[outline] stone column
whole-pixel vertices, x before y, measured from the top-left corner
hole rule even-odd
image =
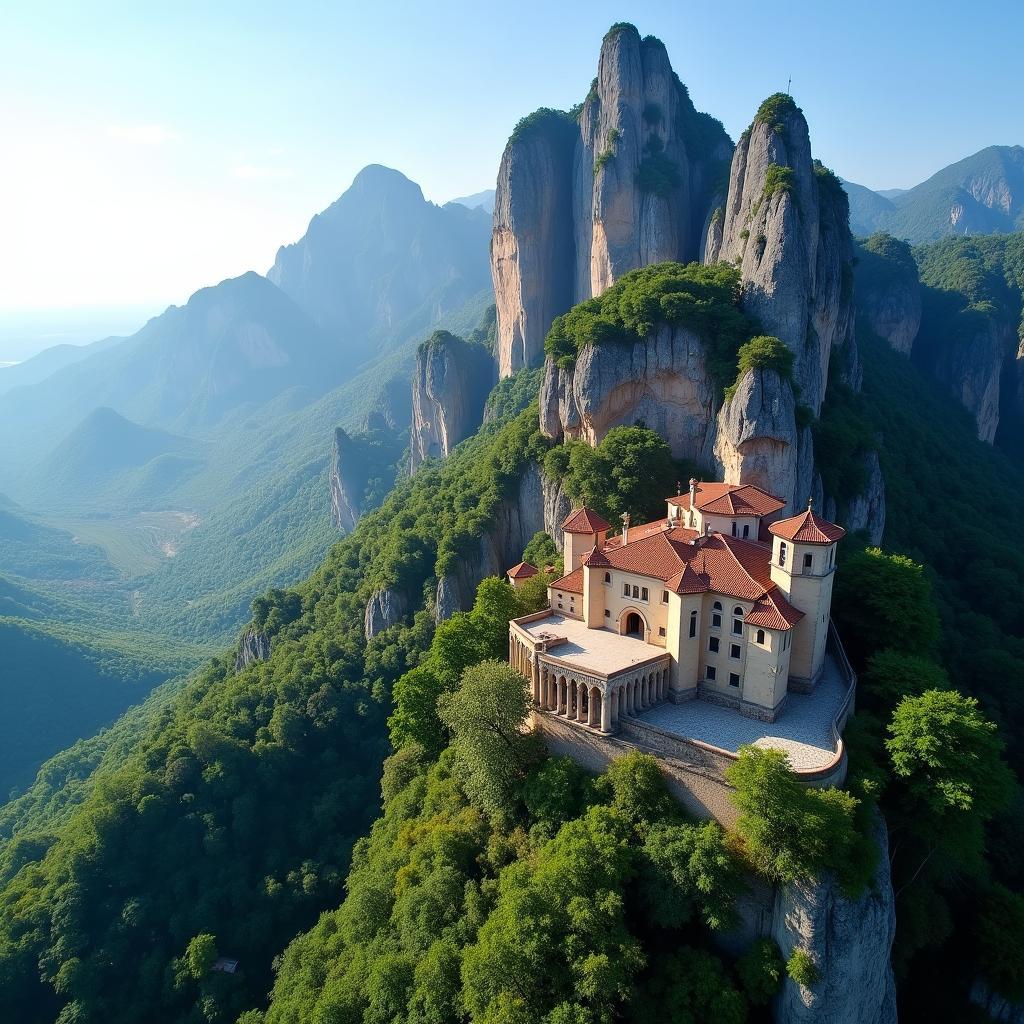
[[[601,697],[601,719],[600,728],[602,733],[610,733],[612,729],[611,704],[611,694],[606,690]]]

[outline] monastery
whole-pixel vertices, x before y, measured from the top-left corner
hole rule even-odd
[[[573,511],[563,523],[565,575],[548,586],[549,609],[510,622],[510,663],[527,678],[536,708],[605,735],[619,732],[623,721],[662,703],[681,704],[696,698],[766,723],[774,723],[784,711],[790,694],[812,694],[825,672],[837,543],[846,532],[808,508],[797,516],[781,518],[786,503],[755,486],[689,481],[689,491],[667,499],[667,518],[634,527],[624,515],[621,534],[609,537],[610,524],[584,506]],[[536,573],[536,568],[523,562],[508,572],[513,587]]]

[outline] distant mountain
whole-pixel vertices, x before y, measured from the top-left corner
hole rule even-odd
[[[916,244],[956,235],[1007,233],[1024,229],[1024,147],[1019,146],[992,146],[940,170],[926,181],[906,191],[890,190],[876,192],[854,183],[843,182],[850,197],[850,225],[856,235],[867,235],[880,229]]]
[[[73,364],[114,346],[126,339],[116,336],[112,336],[84,345],[62,344],[53,346],[22,362],[0,368],[0,394],[4,394],[15,387],[37,383],[66,366]]]
[[[493,214],[495,199],[495,189],[488,189],[468,196],[456,198],[449,202],[456,203],[471,209],[480,208],[489,214]]]
[[[323,328],[342,341],[350,359],[364,358],[378,350],[386,340],[393,344],[396,330],[405,336],[431,326],[438,318],[459,308],[475,294],[491,287],[487,257],[492,219],[485,211],[450,203],[440,207],[425,200],[420,187],[396,170],[372,164],[361,171],[343,196],[312,220],[303,239],[280,249],[268,277]]]

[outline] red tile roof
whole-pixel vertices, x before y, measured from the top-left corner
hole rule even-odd
[[[828,544],[836,542],[846,535],[845,529],[818,516],[809,507],[806,511],[796,516],[772,524],[768,527],[772,534],[786,540],[799,543]]]
[[[804,613],[793,607],[776,588],[767,594],[756,603],[754,607],[745,617],[744,621],[749,624],[766,628],[778,630],[785,630],[793,627],[804,617]]]
[[[523,561],[518,564],[507,571],[507,576],[513,579],[523,579],[530,578],[538,574],[538,569],[530,563]]]
[[[582,565],[567,575],[549,584],[549,589],[557,590],[572,593],[583,594],[583,569]]]
[[[601,549],[596,546],[582,558],[581,564],[593,567],[602,567],[611,565],[606,556]]]
[[[572,533],[593,534],[608,531],[611,527],[604,519],[584,506],[575,510],[566,518],[561,527],[564,532]]]
[[[670,524],[668,519],[661,519],[646,524],[632,525],[628,528],[628,543],[632,543],[638,540],[655,533],[664,532]],[[623,537],[619,534],[608,539],[605,545],[605,549],[621,546]]]
[[[698,510],[712,514],[731,516],[765,516],[778,511],[785,507],[784,501],[754,485],[737,485],[721,483],[702,483],[697,486],[696,506]],[[690,497],[689,492],[666,499],[672,504],[686,510],[690,509]]]

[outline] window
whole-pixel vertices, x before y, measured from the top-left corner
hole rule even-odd
[[[604,615],[606,618],[610,618],[610,610],[605,608]]]
[[[723,609],[721,602],[715,601],[713,605],[713,609],[719,611]]]
[[[649,600],[649,589],[645,587],[641,589],[641,600],[645,601]]]
[[[666,628],[664,627],[659,627],[659,636],[661,637],[665,637],[666,635]]]
[[[739,659],[741,655],[741,649],[739,644],[730,644],[730,658],[735,659]]]
[[[832,568],[834,565],[835,551],[834,547],[830,550],[829,563],[829,568]]]
[[[803,568],[805,573],[810,571],[812,567],[813,557],[811,553],[805,553],[803,560]]]
[[[563,608],[563,605],[561,601],[559,601],[557,606],[558,606],[559,610]]]
[[[715,666],[709,665],[706,668],[706,679],[713,681],[716,679],[716,670]]]
[[[697,611],[692,611],[690,615],[689,638],[695,638],[697,625]]]
[[[780,542],[779,551],[779,563],[780,567],[784,567],[786,564],[788,545],[784,542]]]
[[[735,635],[741,636],[743,632],[743,609],[738,606],[734,608],[732,626],[732,633]]]
[[[709,640],[709,650],[713,653],[718,653],[720,648],[720,640],[716,637],[710,637]]]
[[[758,629],[756,635],[756,642],[763,645],[765,642],[765,631],[762,629]]]
[[[669,599],[669,593],[667,590],[663,590],[662,595],[662,603],[668,603]]]
[[[715,628],[720,628],[722,624],[722,614],[717,612],[712,614],[712,626]]]
[[[623,583],[623,595],[626,599],[630,597],[630,585],[627,583]]]
[[[605,572],[604,576],[604,580],[605,584],[611,584],[611,576],[610,572]]]
[[[749,538],[749,534],[750,528],[749,524],[745,524],[743,527],[742,535],[744,539]]]
[[[639,587],[635,585],[632,588],[632,597],[638,599],[639,597]]]
[[[734,519],[731,524],[731,532],[733,537],[736,537],[738,534],[738,525]]]
[[[733,687],[739,687],[740,681],[739,674],[735,673],[729,673],[729,685]]]

